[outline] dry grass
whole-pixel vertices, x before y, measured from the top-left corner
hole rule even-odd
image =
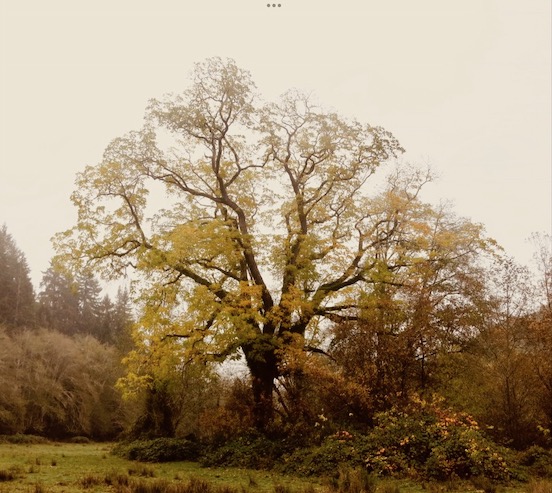
[[[533,480],[528,483],[526,490],[527,493],[552,493],[552,480]]]

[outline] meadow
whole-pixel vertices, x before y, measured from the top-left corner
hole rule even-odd
[[[169,490],[168,484],[188,483],[192,478],[196,480],[196,485],[206,481],[216,489],[222,486],[240,491],[252,490],[261,492],[272,491],[276,488],[299,490],[311,485],[316,488],[321,486],[308,481],[265,472],[239,469],[221,469],[203,468],[192,462],[177,462],[157,464],[148,464],[130,461],[114,456],[110,452],[112,445],[95,443],[83,444],[56,443],[38,444],[6,444],[0,444],[0,492],[5,493],[33,492],[42,493],[113,492],[135,491],[134,485],[139,484],[166,485],[158,491]]]
[[[511,493],[517,492],[540,493],[552,493],[552,483],[536,481],[514,487],[481,485],[465,482],[419,484],[408,481],[370,479],[366,481],[352,472],[332,484],[328,482],[277,474],[272,472],[233,468],[214,468],[202,467],[194,462],[174,462],[154,464],[126,460],[111,454],[112,445],[103,443],[61,443],[21,444],[1,443],[0,448],[0,493],[79,493],[83,492],[144,493],[258,493],[268,492],[281,493],[313,493],[334,491],[344,493],[400,493],[444,493],[448,491],[471,492],[477,491]]]

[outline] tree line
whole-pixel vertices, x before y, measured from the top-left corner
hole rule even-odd
[[[108,294],[101,296],[102,289],[98,280],[93,274],[81,272],[74,276],[69,272],[55,266],[53,262],[43,274],[38,295],[35,293],[25,255],[17,246],[5,224],[0,231],[0,323],[9,329],[39,327],[53,329],[68,335],[88,334],[105,343],[114,344],[125,344],[125,334],[132,319],[132,310],[128,290],[120,287],[113,301]]]
[[[128,291],[119,289],[114,301],[107,295],[102,297],[100,284],[94,276],[82,274],[75,277],[51,265],[43,274],[38,295],[34,291],[26,259],[5,225],[0,230],[0,434],[29,433],[58,438],[81,435],[99,438],[113,438],[124,429],[126,412],[119,393],[115,388],[115,383],[122,375],[121,356],[131,347],[130,326],[132,315]]]

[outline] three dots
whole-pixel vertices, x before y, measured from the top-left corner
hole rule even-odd
[[[268,3],[267,6],[268,7],[281,7],[281,4],[280,3],[278,4],[273,3],[273,4]]]

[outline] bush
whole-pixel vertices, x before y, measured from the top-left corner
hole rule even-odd
[[[287,450],[287,446],[285,441],[275,441],[261,435],[252,434],[240,437],[221,446],[212,449],[201,458],[202,465],[210,467],[238,467],[256,469],[269,469],[273,467],[277,461]]]
[[[209,443],[214,446],[218,446],[233,440],[238,436],[244,435],[254,426],[254,422],[252,410],[254,406],[253,397],[250,384],[247,380],[236,378],[233,381],[228,383],[220,389],[219,393],[225,406],[219,407],[207,408],[200,414],[198,434],[202,442]]]
[[[364,452],[367,448],[366,438],[361,436],[354,437],[350,435],[348,436],[352,437],[345,440],[341,438],[344,432],[339,432],[326,438],[320,446],[304,449],[299,449],[283,457],[278,466],[279,471],[289,474],[297,474],[311,476],[335,476],[343,466],[354,467],[364,467],[364,460],[365,456]]]
[[[199,452],[199,448],[197,444],[189,440],[173,438],[159,438],[151,440],[139,440],[128,443],[122,443],[117,445],[113,450],[114,454],[127,459],[145,462],[193,461],[198,460]]]
[[[552,451],[543,448],[539,446],[533,446],[521,453],[519,457],[519,462],[521,466],[527,467],[530,476],[541,477],[541,478],[552,477]]]
[[[88,437],[82,436],[74,436],[69,439],[69,442],[75,444],[87,444],[91,443],[91,441]]]
[[[416,398],[403,412],[394,409],[376,416],[377,425],[369,435],[369,441],[373,452],[365,459],[368,469],[381,474],[395,474],[402,475],[414,472],[427,478],[445,480],[451,477],[468,478],[479,476],[495,480],[507,480],[512,477],[512,473],[504,457],[503,451],[492,442],[483,436],[478,425],[470,416],[444,408],[440,400],[427,402]]]
[[[35,435],[27,434],[16,434],[12,435],[0,435],[0,443],[25,444],[42,444],[49,443],[49,440],[43,437]]]
[[[426,402],[418,399],[413,401],[401,411],[395,409],[376,415],[376,426],[366,435],[352,435],[346,431],[340,431],[326,438],[320,446],[307,449],[300,449],[283,457],[278,467],[284,472],[316,476],[332,476],[343,464],[355,468],[361,467],[376,475],[405,476],[441,480],[447,480],[453,477],[463,478],[484,477],[494,481],[510,480],[513,474],[506,462],[502,449],[483,436],[477,424],[470,416],[443,408],[440,401]]]

